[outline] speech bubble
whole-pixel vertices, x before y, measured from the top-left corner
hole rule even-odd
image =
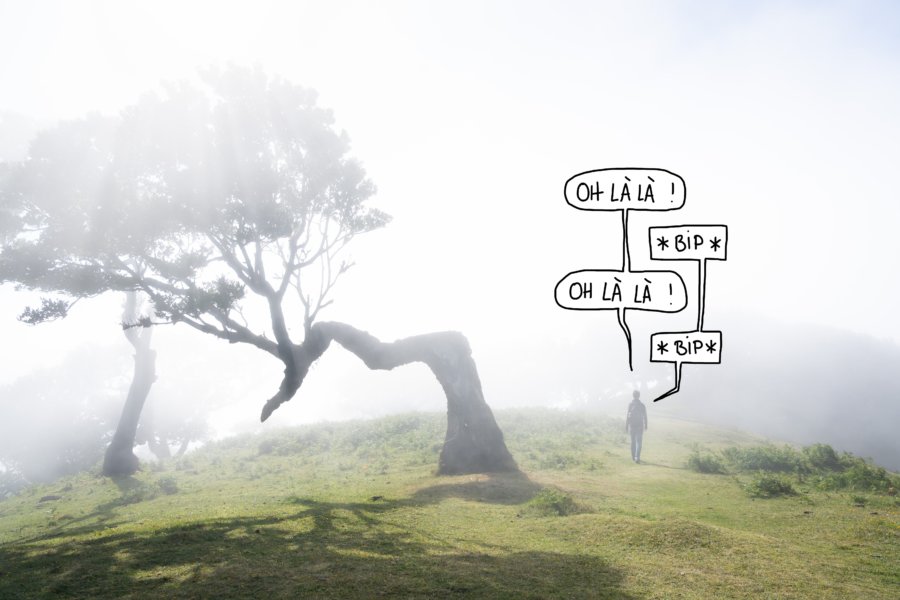
[[[693,260],[698,262],[698,310],[697,331],[703,331],[706,301],[706,264],[708,260],[727,260],[728,229],[726,225],[679,225],[677,226],[653,227],[648,228],[648,238],[650,246],[650,255],[652,260]]]
[[[649,227],[648,232],[650,247],[650,259],[657,260],[727,260],[728,229],[726,225],[679,225],[677,226]]]
[[[650,341],[650,362],[668,362],[675,363],[675,386],[654,400],[656,402],[676,393],[680,390],[680,386],[682,375],[682,365],[687,364],[720,364],[722,353],[722,331],[690,331],[688,332],[661,332],[652,334]]]
[[[561,307],[570,310],[601,310],[630,309],[670,313],[682,311],[687,306],[687,291],[683,280],[678,273],[671,271],[644,271],[598,270],[586,269],[569,273],[557,283],[555,290],[556,303]]]
[[[667,211],[683,208],[686,196],[686,188],[684,180],[678,175],[664,169],[640,168],[609,168],[588,171],[575,175],[567,180],[564,187],[564,195],[568,204],[580,210],[601,211],[624,210],[640,210]]]
[[[679,312],[687,306],[687,291],[683,280],[679,274],[671,271],[649,271],[595,270],[587,269],[569,273],[558,282],[554,290],[556,304],[567,310],[617,310],[618,322],[627,339],[629,369],[633,371],[632,358],[632,337],[626,321],[627,309],[670,313]]]
[[[692,364],[719,364],[721,361],[722,331],[691,331],[689,332],[663,332],[651,334],[651,347],[650,362],[678,362]]]

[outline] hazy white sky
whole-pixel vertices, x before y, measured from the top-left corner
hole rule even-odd
[[[565,340],[588,330],[622,345],[614,314],[562,312],[552,300],[555,281],[575,269],[617,267],[621,260],[620,228],[614,214],[577,212],[566,204],[561,193],[567,177],[588,169],[623,166],[660,167],[679,173],[687,183],[687,203],[681,211],[632,217],[633,267],[649,267],[643,240],[647,226],[686,223],[727,223],[730,228],[729,261],[710,265],[706,322],[714,328],[717,311],[737,309],[814,322],[900,340],[897,226],[900,222],[900,198],[895,173],[900,157],[900,12],[892,2],[674,2],[283,2],[0,2],[0,109],[50,121],[96,110],[114,112],[163,79],[183,77],[212,62],[258,63],[268,71],[319,90],[322,105],[332,108],[380,191],[374,202],[394,216],[392,225],[355,245],[356,266],[338,290],[338,301],[324,318],[344,319],[385,339],[437,329],[462,329],[479,355],[499,357],[504,348],[541,333]],[[90,337],[118,342],[116,298],[86,304],[67,322],[30,329],[14,321],[24,298],[5,289],[0,296],[2,382]],[[637,334],[636,353],[645,357],[644,315],[629,314]],[[693,323],[693,306],[668,320],[672,328]],[[677,266],[691,289],[692,265]],[[507,364],[481,366],[501,378]]]

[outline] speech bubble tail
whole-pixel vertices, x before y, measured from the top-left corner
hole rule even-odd
[[[680,391],[680,386],[683,362],[678,362],[675,366],[675,385],[674,387],[657,398],[652,401],[657,402],[667,397],[675,394]]]
[[[625,334],[628,348],[628,358],[629,370],[633,372],[632,349],[632,339],[631,334],[625,319],[625,308],[619,308],[617,311],[619,325]]]
[[[703,331],[703,327],[705,314],[705,308],[706,304],[705,300],[706,288],[706,265],[708,259],[704,258],[699,260],[698,275],[698,320],[697,331]]]
[[[623,263],[622,272],[631,272],[631,266],[630,247],[628,237],[628,209],[624,208],[622,211],[623,244]]]

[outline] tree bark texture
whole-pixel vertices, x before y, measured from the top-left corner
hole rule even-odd
[[[513,471],[519,469],[505,445],[502,433],[497,425],[491,410],[484,399],[480,380],[468,341],[461,333],[452,331],[432,333],[409,337],[390,343],[384,343],[368,333],[342,323],[322,322],[313,325],[304,343],[294,347],[292,359],[285,371],[285,378],[278,392],[263,408],[262,417],[263,422],[283,402],[290,400],[299,388],[312,363],[322,355],[333,340],[358,357],[371,369],[388,370],[414,362],[422,362],[428,366],[439,382],[447,398],[448,427],[439,461],[439,474],[456,474]]]
[[[172,456],[168,440],[163,437],[158,435],[151,431],[146,440],[149,449],[159,461],[164,461],[169,460]]]
[[[134,358],[135,366],[133,377],[114,436],[105,454],[102,474],[114,477],[127,476],[136,472],[139,467],[139,460],[133,451],[138,426],[143,408],[153,383],[156,379],[156,352],[150,348],[153,327],[134,327],[125,329],[125,334],[135,350]],[[136,294],[130,291],[126,302],[125,317],[126,323],[136,311]]]

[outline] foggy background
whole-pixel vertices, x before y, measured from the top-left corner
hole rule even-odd
[[[706,2],[578,3],[481,2],[425,3],[32,2],[0,4],[0,160],[21,160],[36,130],[92,111],[113,114],[165,80],[194,77],[198,67],[233,62],[253,65],[319,92],[319,105],[330,108],[379,191],[370,204],[394,216],[387,228],[357,238],[349,249],[356,266],[338,283],[334,303],[319,318],[347,322],[386,340],[432,331],[460,329],[471,343],[488,403],[494,408],[529,405],[601,408],[623,416],[632,387],[671,386],[672,365],[648,365],[650,333],[694,326],[696,298],[677,316],[629,312],[636,371],[628,372],[625,340],[613,312],[562,311],[552,299],[555,283],[573,269],[617,268],[622,261],[619,215],[577,211],[564,203],[563,182],[577,172],[606,167],[656,167],[680,174],[688,186],[685,208],[670,213],[631,213],[632,268],[648,268],[647,226],[721,222],[729,226],[728,262],[709,262],[705,326],[724,331],[722,366],[685,365],[681,393],[649,407],[651,432],[655,415],[667,414],[727,425],[799,443],[826,442],[900,469],[900,441],[892,427],[900,421],[900,320],[895,311],[899,288],[896,229],[900,216],[896,166],[900,157],[900,14],[891,2],[764,2],[728,7]],[[154,333],[158,376],[144,412],[208,420],[205,437],[316,420],[367,417],[408,410],[445,411],[444,394],[425,366],[415,365],[376,373],[335,344],[314,367],[297,396],[261,427],[258,411],[280,383],[282,364],[256,349],[227,344],[178,325]],[[66,320],[31,327],[15,318],[37,295],[3,286],[0,290],[0,432],[25,446],[40,444],[36,415],[54,411],[61,421],[108,430],[115,422],[129,382],[132,350],[120,330],[122,296],[81,301]],[[695,289],[696,263],[665,263]]]

